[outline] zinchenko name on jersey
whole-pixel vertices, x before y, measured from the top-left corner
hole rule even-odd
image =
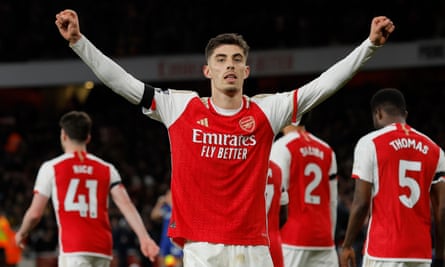
[[[203,144],[201,151],[201,157],[224,159],[246,159],[248,150],[247,147],[251,146],[255,146],[257,142],[254,135],[239,135],[216,133],[209,133],[205,132],[200,129],[193,129],[193,133],[192,138],[193,143]]]
[[[414,139],[406,138],[398,138],[396,139],[391,141],[389,144],[397,151],[401,149],[413,149],[418,151],[426,155],[428,153],[429,147],[421,142]]]

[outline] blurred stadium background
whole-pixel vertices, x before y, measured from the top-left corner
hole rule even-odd
[[[266,5],[245,1],[167,1],[117,0],[73,1],[1,0],[0,5],[0,139],[2,147],[0,158],[0,210],[5,213],[14,228],[18,227],[32,196],[32,188],[37,170],[42,162],[60,153],[58,121],[61,114],[70,109],[81,109],[90,113],[94,121],[93,141],[88,150],[115,164],[120,171],[132,198],[141,213],[149,230],[155,238],[159,238],[160,224],[149,220],[149,214],[158,196],[168,188],[170,163],[168,138],[164,126],[143,116],[140,110],[105,88],[74,54],[59,34],[54,24],[55,14],[65,8],[75,9],[79,14],[81,31],[103,52],[115,59],[136,77],[158,87],[194,90],[205,96],[209,95],[209,85],[200,72],[204,59],[204,48],[208,39],[221,32],[239,32],[246,38],[252,50],[249,63],[252,67],[252,77],[246,81],[245,94],[271,93],[293,89],[308,82],[345,55],[368,36],[370,22],[373,16],[386,15],[394,21],[396,29],[389,42],[344,88],[314,110],[314,121],[306,126],[333,146],[338,156],[340,195],[336,241],[340,245],[347,220],[348,208],[352,198],[353,183],[350,177],[353,147],[358,138],[373,129],[368,104],[371,94],[383,87],[397,87],[406,94],[409,114],[408,122],[445,148],[445,116],[443,110],[445,91],[445,2],[438,0],[423,1],[407,0],[375,1],[370,2],[314,0],[290,1],[277,0]],[[30,238],[28,247],[19,266],[53,266],[57,248],[57,232],[52,210],[48,207],[48,212]],[[140,258],[135,240],[116,208],[111,210],[115,242],[116,259],[124,259],[115,266],[128,266],[127,259],[131,259],[141,266],[151,266],[149,262]]]

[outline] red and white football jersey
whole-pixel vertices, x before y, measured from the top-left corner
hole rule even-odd
[[[215,110],[209,98],[199,98],[196,93],[171,90],[167,92],[156,91],[152,109],[146,112],[161,116],[167,127],[170,138],[172,169],[172,182],[171,186],[173,206],[169,235],[180,245],[188,240],[239,245],[269,245],[266,223],[265,191],[269,152],[275,135],[281,127],[295,115],[296,91],[254,98],[243,97],[243,108],[234,115],[222,115]]]
[[[405,124],[396,123],[372,132],[359,139],[354,152],[353,178],[361,179],[373,184],[371,211],[371,216],[368,228],[368,235],[364,250],[371,258],[394,260],[400,259],[430,262],[432,254],[430,196],[430,187],[434,180],[440,178],[436,174],[445,171],[445,162],[443,151],[428,137]]]
[[[42,164],[38,172],[34,188],[35,192],[52,198],[59,230],[60,254],[85,254],[112,258],[112,238],[108,210],[110,185],[121,182],[121,178],[114,166],[90,154],[83,152],[76,153],[66,153]]]
[[[287,193],[284,191],[282,195],[282,176],[280,168],[273,162],[269,162],[269,166],[267,183],[266,188],[266,203],[268,219],[268,231],[269,235],[270,243],[269,247],[274,265],[274,267],[280,267],[284,266],[283,257],[282,244],[280,230],[280,209],[282,205],[287,205],[288,203]]]
[[[335,223],[335,214],[333,211],[336,207],[332,207],[332,201],[336,199],[337,195],[337,190],[330,190],[332,181],[336,187],[336,180],[337,166],[335,154],[331,147],[326,143],[305,130],[299,130],[297,131],[289,132],[274,143],[271,154],[271,161],[279,166],[283,174],[283,185],[288,194],[289,201],[288,208],[288,218],[281,230],[282,241],[283,245],[298,247],[304,249],[323,249],[332,248],[334,245],[333,236],[334,238],[333,230]]]

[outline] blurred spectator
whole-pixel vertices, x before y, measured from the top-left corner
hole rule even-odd
[[[14,235],[15,237],[15,231],[12,229],[8,219],[2,210],[0,210],[0,266],[15,267],[19,262],[21,258],[21,250],[15,243]]]
[[[161,223],[161,233],[159,243],[160,248],[160,252],[158,258],[158,267],[178,267],[182,266],[182,258],[183,256],[182,249],[175,245],[170,239],[167,235],[167,233],[170,222],[172,207],[171,190],[167,189],[164,195],[159,196],[157,201],[151,212],[151,219],[155,222]]]

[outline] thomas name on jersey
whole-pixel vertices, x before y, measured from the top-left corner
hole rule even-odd
[[[322,159],[324,158],[324,152],[320,150],[320,149],[316,147],[306,146],[307,147],[302,147],[300,148],[300,152],[303,157],[310,156],[314,156],[319,158]]]
[[[80,173],[89,174],[89,175],[93,174],[93,166],[85,165],[73,165],[73,172],[76,174]]]
[[[205,132],[200,129],[193,129],[192,142],[198,144],[202,144],[201,153],[200,152],[201,157],[223,159],[231,160],[232,159],[246,159],[248,150],[247,147],[251,146],[255,146],[257,142],[254,135],[240,135],[217,133],[211,133]]]
[[[393,147],[395,151],[397,151],[401,149],[413,149],[418,151],[426,155],[429,150],[429,146],[425,145],[420,141],[414,139],[408,138],[398,138],[389,142],[389,145]]]

